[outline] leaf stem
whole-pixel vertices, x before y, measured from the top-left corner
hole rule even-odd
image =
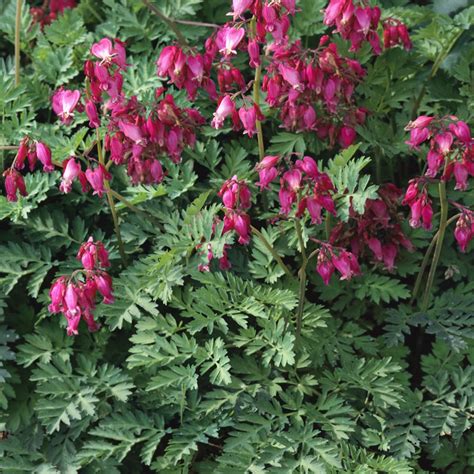
[[[17,0],[16,8],[15,31],[14,46],[15,68],[15,84],[17,87],[20,83],[20,59],[21,47],[20,43],[21,23],[21,17],[23,0]]]
[[[168,25],[175,35],[179,43],[184,46],[189,46],[186,39],[177,26],[175,20],[168,17],[159,9],[148,0],[143,0],[143,3],[157,16],[165,23]]]
[[[127,259],[122,238],[120,230],[119,222],[109,181],[110,180],[104,179],[104,185],[106,192],[107,199],[110,209],[114,225],[115,234],[116,234],[119,251],[122,261],[123,266],[126,267],[127,265]],[[101,141],[100,136],[99,129],[96,129],[97,137],[97,147],[99,163],[105,167],[105,159],[102,150]]]
[[[253,226],[251,226],[252,233],[257,236],[262,243],[272,255],[273,257],[283,270],[288,277],[294,278],[292,273],[282,259],[278,254],[272,245],[265,237],[260,231]]]
[[[440,256],[442,249],[443,243],[448,221],[448,202],[446,194],[446,184],[444,181],[440,181],[439,186],[440,204],[441,208],[439,229],[437,234],[436,245],[431,266],[429,272],[424,294],[422,305],[422,309],[426,310],[430,302],[431,292]]]

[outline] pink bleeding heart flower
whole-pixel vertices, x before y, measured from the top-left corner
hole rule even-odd
[[[51,302],[48,308],[49,312],[54,313],[61,312],[64,304],[64,298],[66,290],[66,286],[67,286],[65,277],[61,277],[55,281],[50,289],[49,294]]]
[[[260,52],[260,47],[258,41],[255,39],[253,39],[248,42],[248,52],[250,60],[249,64],[251,68],[256,68],[261,65]]]
[[[247,214],[241,213],[243,214],[236,214],[234,217],[234,227],[235,231],[239,234],[238,242],[242,245],[247,245],[250,241],[250,218]]]
[[[357,260],[354,255],[350,252],[344,250],[340,252],[338,256],[334,255],[332,258],[332,262],[341,275],[341,280],[350,280],[354,276],[360,274],[360,269]]]
[[[123,134],[128,138],[137,144],[141,144],[144,140],[143,134],[141,128],[137,125],[127,122],[123,121],[119,121],[118,125]]]
[[[225,26],[219,29],[216,38],[216,43],[220,53],[221,53],[225,56],[229,56],[237,54],[237,48],[240,43],[245,35],[245,28],[237,28]]]
[[[98,116],[97,108],[93,101],[89,99],[86,103],[85,107],[85,111],[89,119],[89,126],[92,128],[96,128],[100,127],[100,120]]]
[[[79,101],[81,95],[79,90],[70,90],[60,89],[53,94],[52,103],[53,110],[61,119],[64,124],[70,124],[74,116],[74,111]]]
[[[429,177],[434,178],[437,174],[439,170],[443,163],[444,159],[442,155],[433,150],[430,150],[427,155],[427,160],[428,168],[425,174]]]
[[[14,163],[15,169],[20,170],[24,168],[25,160],[27,158],[29,151],[28,143],[29,139],[28,137],[24,137],[20,143]]]
[[[63,161],[63,173],[61,182],[60,186],[60,190],[64,193],[69,193],[72,189],[72,183],[78,178],[80,178],[82,171],[80,166],[73,157],[71,157]]]
[[[334,272],[335,268],[331,260],[327,256],[325,252],[321,251],[318,254],[316,270],[322,278],[325,285],[329,285],[331,277]]]
[[[107,171],[104,166],[100,164],[98,167],[93,170],[89,168],[85,171],[86,178],[90,185],[93,190],[93,194],[97,196],[101,198],[106,191],[104,187],[105,181],[111,179],[111,175]]]
[[[256,128],[256,124],[257,120],[261,121],[265,118],[260,111],[259,107],[255,103],[251,108],[242,107],[239,111],[239,117],[241,121],[244,128],[244,134],[248,134],[250,138],[254,136],[257,132]]]
[[[27,196],[26,188],[23,176],[19,172],[12,168],[6,170],[3,174],[5,181],[5,188],[7,196],[7,200],[11,202],[17,202],[17,192],[19,192],[21,196]]]
[[[95,281],[98,290],[104,299],[104,304],[114,304],[114,299],[112,287],[112,279],[107,273],[103,272],[95,276]]]
[[[455,189],[458,190],[465,191],[468,187],[468,178],[469,174],[467,169],[464,163],[460,162],[456,162],[454,165],[454,169],[453,171],[455,178],[456,182]]]
[[[410,140],[406,141],[405,143],[409,145],[410,147],[414,149],[418,149],[419,145],[428,139],[430,135],[430,132],[428,128],[412,128],[410,132]]]
[[[472,218],[474,214],[463,212],[457,221],[454,233],[455,238],[460,248],[461,252],[466,252],[467,247],[474,236],[474,221]]]
[[[295,69],[284,64],[283,62],[278,65],[278,69],[284,80],[290,84],[294,90],[300,91],[304,89],[299,72]]]
[[[235,111],[235,105],[230,96],[226,95],[221,100],[216,111],[213,115],[214,117],[211,123],[212,127],[216,129],[221,129],[226,118],[232,115]]]
[[[342,148],[346,148],[353,144],[355,140],[356,136],[356,132],[353,128],[348,126],[345,126],[341,128],[339,135],[339,144],[340,144]]]
[[[241,18],[245,11],[249,9],[252,5],[254,1],[255,0],[233,0],[232,5],[233,16],[234,22],[237,18]]]
[[[466,145],[468,145],[472,140],[470,130],[468,125],[464,122],[459,120],[459,121],[450,124],[449,127],[450,131],[462,142]]]
[[[38,158],[42,164],[43,166],[43,170],[48,173],[53,171],[54,169],[51,156],[51,150],[44,144],[40,142],[39,141],[36,145],[36,153]]]
[[[92,45],[90,53],[100,59],[102,64],[110,64],[112,60],[115,55],[113,47],[111,40],[107,38],[103,38],[98,42]]]
[[[445,155],[449,153],[451,149],[451,147],[453,143],[453,136],[451,133],[447,132],[445,133],[441,133],[435,136],[435,144],[436,142],[439,152],[443,155]]]
[[[429,126],[430,124],[434,119],[434,117],[426,116],[419,116],[418,118],[413,121],[409,122],[405,129],[407,131],[417,128],[419,129],[423,129]]]

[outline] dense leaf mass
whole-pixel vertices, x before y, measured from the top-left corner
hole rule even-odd
[[[474,9],[467,1],[351,0],[6,0],[0,2],[0,168],[1,174],[0,225],[0,471],[7,473],[310,473],[405,474],[421,472],[469,473],[474,471],[474,312],[474,192],[473,91]]]

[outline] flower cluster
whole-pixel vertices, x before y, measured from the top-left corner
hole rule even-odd
[[[320,224],[322,220],[321,214],[324,209],[336,216],[335,206],[332,196],[334,186],[327,174],[319,170],[317,165],[313,158],[306,156],[293,162],[289,158],[283,161],[286,166],[277,166],[281,160],[279,156],[267,156],[255,167],[259,173],[259,180],[256,184],[262,189],[267,188],[271,182],[280,176],[279,200],[282,214],[287,215],[291,212],[292,207],[296,202],[296,217],[301,217],[307,209],[313,223]]]
[[[400,224],[401,218],[398,211],[399,199],[403,192],[392,184],[386,184],[378,190],[379,198],[367,200],[364,213],[360,215],[351,209],[348,223],[340,222],[331,231],[330,244],[351,248],[352,253],[359,258],[368,255],[376,262],[381,262],[387,270],[392,270],[401,247],[411,251],[415,250],[413,245],[404,234]]]
[[[383,22],[383,30],[384,48],[387,49],[394,47],[398,45],[402,45],[406,50],[410,50],[412,47],[412,43],[406,25],[398,20],[393,18],[389,18]]]
[[[409,205],[411,212],[411,216],[409,222],[413,228],[418,228],[421,224],[425,230],[430,230],[432,226],[432,219],[433,215],[432,202],[428,194],[427,184],[426,180],[419,178],[415,178],[410,181],[402,203],[404,205]]]
[[[195,100],[197,92],[200,87],[207,91],[211,99],[216,99],[217,95],[215,83],[210,77],[214,55],[211,51],[207,50],[205,54],[201,54],[194,52],[188,54],[179,46],[168,46],[163,49],[157,62],[157,72],[159,77],[169,77],[171,83],[179,89],[185,89],[190,100]]]
[[[369,42],[373,51],[377,55],[381,53],[381,47],[380,40],[377,30],[380,23],[381,15],[381,11],[378,6],[372,7],[368,6],[364,0],[330,0],[324,14],[324,23],[329,26],[335,26],[335,31],[351,43],[350,51],[358,51],[362,46],[364,42]],[[391,18],[387,18],[383,23],[384,48],[391,48],[401,43],[406,50],[410,50],[412,46],[408,31],[405,25],[397,19]]]
[[[112,292],[112,280],[110,276],[104,269],[110,266],[108,254],[102,242],[94,242],[91,236],[88,241],[80,247],[77,258],[82,263],[83,269],[75,272],[69,277],[63,276],[57,279],[53,284],[50,290],[50,300],[49,311],[54,314],[62,313],[67,320],[67,332],[69,336],[78,334],[79,322],[83,319],[91,332],[97,331],[100,327],[94,319],[93,312],[97,293],[102,295],[104,304],[111,304],[115,301]]]
[[[470,242],[474,237],[474,212],[466,208],[462,208],[459,218],[457,219],[456,226],[454,232],[454,236],[458,244],[461,251],[465,253]]]
[[[272,62],[268,66],[263,81],[263,90],[267,92],[266,101],[269,106],[280,110],[280,118],[285,129],[296,131],[315,131],[320,139],[329,139],[331,146],[337,141],[345,148],[354,142],[356,135],[354,127],[364,122],[366,115],[365,109],[355,107],[353,97],[354,89],[366,73],[357,60],[340,57],[336,44],[332,43],[325,47],[321,46],[315,51],[303,49],[300,42],[285,46],[274,47]],[[323,44],[327,38],[323,38]]]
[[[248,186],[244,180],[239,180],[237,176],[236,175],[224,182],[218,194],[221,197],[225,212],[223,234],[234,230],[239,237],[238,242],[243,245],[247,245],[250,241],[251,229],[250,218],[247,212],[251,205],[251,194]]]
[[[30,7],[30,13],[33,19],[33,22],[40,24],[41,28],[53,22],[57,18],[58,14],[62,14],[65,9],[70,9],[75,8],[77,4],[76,0],[46,0],[41,7]]]
[[[316,270],[322,278],[325,285],[329,284],[331,277],[335,270],[339,272],[341,280],[349,280],[354,276],[360,275],[360,267],[356,257],[354,254],[342,248],[332,246],[331,244],[320,242],[320,247],[317,251],[317,261]]]
[[[54,94],[52,102],[53,108],[64,124],[71,124],[75,110],[85,111],[89,120],[89,126],[94,129],[104,124],[108,127],[105,139],[105,150],[109,152],[110,160],[116,165],[125,164],[132,184],[151,184],[160,183],[165,175],[161,161],[157,157],[168,156],[176,163],[180,162],[183,149],[187,146],[193,146],[196,140],[196,127],[204,123],[204,119],[197,110],[189,108],[181,108],[176,105],[173,96],[167,94],[163,96],[164,88],[157,89],[155,93],[156,101],[149,112],[134,96],[129,99],[123,93],[123,72],[127,68],[125,47],[123,43],[117,39],[113,42],[105,37],[91,47],[91,54],[96,60],[86,60],[84,67],[86,78],[86,88],[82,94],[79,90],[72,91],[61,89]],[[84,175],[75,159],[71,157],[64,165],[64,172],[61,189],[65,192],[70,192],[73,179],[79,178],[85,191],[87,182],[98,196],[102,196],[104,192],[104,181],[111,178],[103,162],[96,166],[89,166]],[[85,98],[85,102],[81,104],[81,95]]]
[[[456,183],[455,189],[466,190],[468,185],[468,176],[474,176],[474,142],[468,125],[454,116],[440,118],[425,116],[421,116],[407,125],[406,130],[410,132],[410,139],[406,143],[412,148],[417,150],[421,144],[429,140],[429,150],[427,156],[427,169],[425,175],[430,178],[436,178],[441,174],[441,179],[447,181],[454,175]]]
[[[17,201],[17,191],[23,196],[27,196],[27,192],[23,176],[19,171],[24,169],[26,160],[28,162],[29,170],[34,171],[38,159],[43,166],[43,171],[49,173],[54,170],[54,166],[52,162],[51,151],[48,146],[41,142],[32,139],[26,135],[21,141],[15,158],[10,168],[4,171],[3,175],[5,179],[5,187],[8,201]]]
[[[329,26],[335,26],[338,33],[345,39],[350,41],[351,45],[350,51],[358,51],[365,40],[369,42],[375,54],[380,54],[381,50],[380,39],[377,33],[377,30],[381,15],[381,11],[379,7],[363,6],[364,2],[360,2],[351,0],[331,0],[324,12],[324,23]]]

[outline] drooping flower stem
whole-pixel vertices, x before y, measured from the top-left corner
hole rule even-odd
[[[423,277],[427,267],[434,248],[439,236],[439,230],[433,237],[423,259],[415,284],[414,288],[412,293],[411,304],[413,304],[420,289]],[[451,217],[446,223],[446,228],[453,222],[459,218],[461,214],[457,214]]]
[[[15,66],[15,85],[19,86],[20,80],[20,59],[21,47],[20,42],[21,24],[21,20],[22,8],[23,0],[17,0],[16,9],[15,32],[14,46]]]
[[[293,275],[289,269],[275,250],[271,244],[259,230],[252,226],[251,227],[252,233],[257,237],[272,255],[273,257],[283,270],[289,277],[293,278]]]
[[[260,63],[255,69],[255,76],[253,84],[253,100],[256,105],[260,108],[260,93],[261,83],[262,67]],[[264,158],[265,154],[264,143],[263,131],[261,121],[257,119],[256,124],[259,157],[260,161]],[[254,38],[256,35],[256,20],[257,19],[253,18],[250,25],[251,33]]]
[[[304,312],[305,297],[306,283],[307,276],[306,275],[306,268],[309,260],[307,257],[304,243],[302,230],[300,220],[295,218],[295,228],[300,248],[302,259],[302,264],[300,269],[298,273],[299,281],[299,293],[297,313],[296,322],[296,340],[298,341],[300,337],[301,333],[303,312]]]
[[[106,191],[107,200],[109,205],[114,225],[115,234],[116,234],[119,251],[122,261],[123,266],[126,267],[127,265],[127,259],[122,238],[121,235],[118,217],[110,185],[109,180],[105,179],[104,182],[104,187]],[[102,150],[100,135],[98,129],[96,129],[97,137],[97,146],[99,163],[105,167],[105,159]]]
[[[427,309],[430,302],[431,292],[443,244],[448,221],[448,202],[446,192],[446,183],[441,180],[439,184],[439,194],[441,210],[440,215],[440,226],[437,234],[436,245],[427,281],[423,298],[422,307],[423,311]]]

